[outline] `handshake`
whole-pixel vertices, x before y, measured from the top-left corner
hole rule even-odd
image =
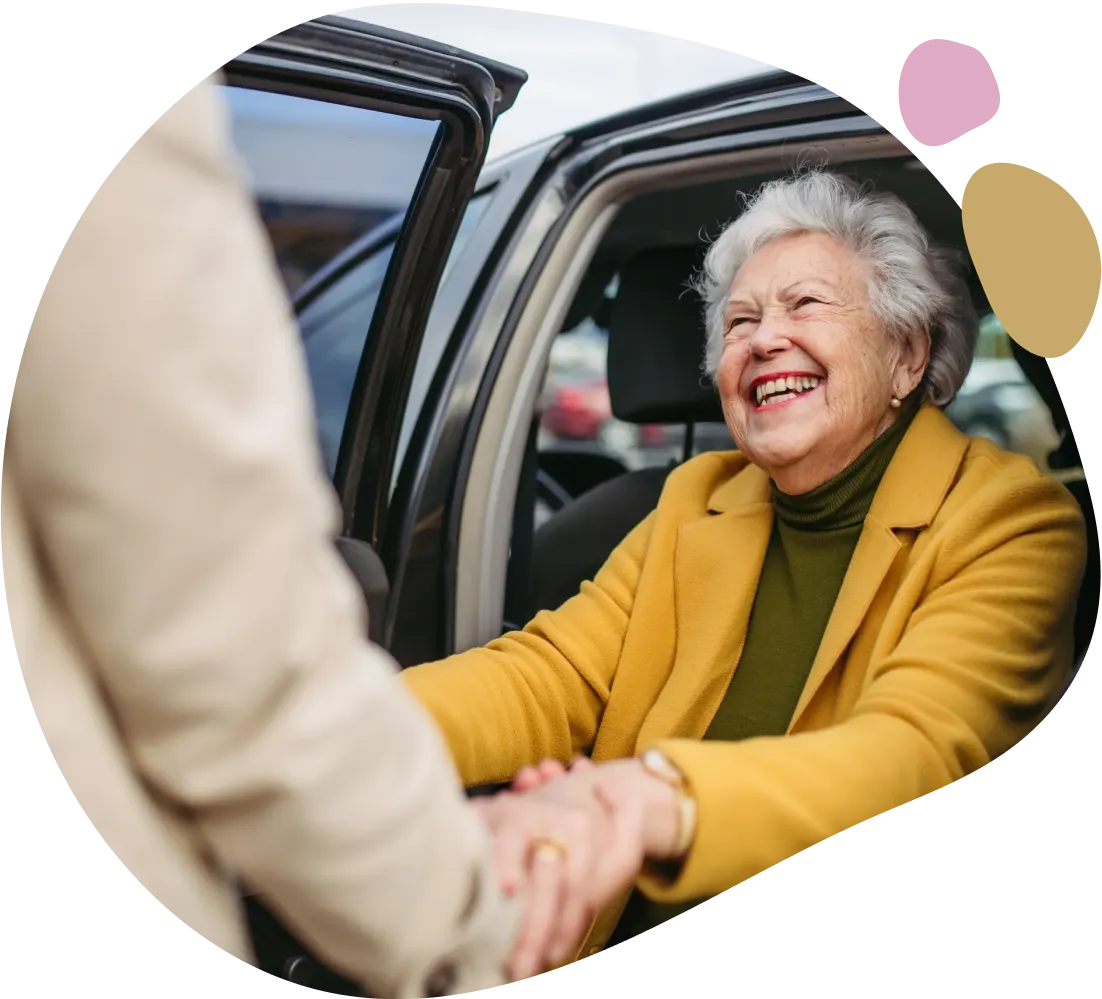
[[[686,853],[696,812],[674,779],[661,779],[638,759],[623,759],[601,764],[579,757],[568,768],[552,760],[518,771],[509,790],[471,802],[491,833],[495,865],[502,890],[509,896],[524,891],[524,910],[506,970],[511,981],[526,978],[568,961],[580,944],[597,913],[629,889],[646,861],[675,861]]]

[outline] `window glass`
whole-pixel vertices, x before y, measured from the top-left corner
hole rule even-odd
[[[996,316],[989,312],[981,318],[975,358],[961,389],[946,413],[959,429],[970,435],[989,438],[1005,449],[1028,455],[1045,471],[1049,471],[1048,456],[1060,443],[1047,407],[1037,391],[1028,380],[1012,354],[1009,338]]]
[[[319,440],[326,468],[330,476],[334,474],[354,382],[378,299],[394,248],[395,236],[379,244],[370,234],[364,239],[366,254],[298,315],[315,402]],[[472,200],[461,222],[445,271],[464,247],[488,200],[488,195]],[[411,414],[419,408],[427,387],[417,394],[416,383],[411,391],[409,410]],[[403,426],[402,445],[409,435]]]
[[[306,98],[240,87],[223,87],[229,108],[233,142],[251,184],[286,287],[291,294],[313,273],[336,254],[379,223],[406,212],[440,125],[436,122]]]
[[[329,475],[334,473],[355,378],[400,227],[435,142],[438,122],[241,87],[222,87],[230,112],[232,140],[252,189],[287,291],[292,294],[316,271],[343,250],[362,240],[366,255],[304,310],[298,318],[314,397],[319,442]],[[372,238],[379,230],[392,232],[391,238]]]

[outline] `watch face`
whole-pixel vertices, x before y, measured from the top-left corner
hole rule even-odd
[[[652,749],[645,752],[642,760],[644,767],[650,771],[656,776],[669,782],[680,785],[683,779],[681,775],[659,750]]]

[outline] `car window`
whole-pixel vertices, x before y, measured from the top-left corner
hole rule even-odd
[[[1008,335],[993,312],[987,312],[981,319],[974,360],[958,395],[946,410],[946,415],[966,434],[989,438],[1005,449],[1027,455],[1043,470],[1050,472],[1048,456],[1060,443],[1047,407],[1014,358]]]
[[[326,469],[331,478],[334,474],[354,383],[370,325],[395,244],[389,240],[300,313],[299,324],[314,401],[318,439]]]
[[[351,267],[303,309],[298,318],[314,398],[319,442],[327,472],[332,477],[334,473],[356,375],[377,302],[394,248],[394,239],[390,238],[365,253],[365,257]],[[456,257],[463,249],[489,197],[480,195],[468,205],[444,270],[445,276]],[[421,402],[412,391],[408,409],[416,410]],[[370,246],[373,241],[369,234],[363,241]]]
[[[282,278],[290,294],[336,254],[383,221],[405,214],[440,127],[436,122],[318,100],[236,86],[222,87],[229,109],[232,138],[272,244]]]
[[[326,469],[333,477],[358,368],[400,227],[435,141],[439,123],[317,100],[233,86],[222,87],[229,108],[233,143],[252,189],[286,289],[291,294],[338,254],[364,243],[364,255],[303,309],[298,319],[314,398],[318,438]],[[489,199],[474,198],[465,215],[444,271],[445,277]]]

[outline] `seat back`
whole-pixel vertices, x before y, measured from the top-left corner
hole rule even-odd
[[[613,417],[634,424],[685,424],[723,422],[718,394],[702,372],[705,336],[700,298],[688,289],[688,282],[700,261],[701,251],[695,247],[650,249],[634,256],[621,268],[618,291],[609,318],[607,377]],[[531,596],[532,612],[556,607],[579,591],[582,582],[593,577],[621,541],[656,507],[671,466],[637,470],[602,482],[550,517],[537,531],[533,540]]]

